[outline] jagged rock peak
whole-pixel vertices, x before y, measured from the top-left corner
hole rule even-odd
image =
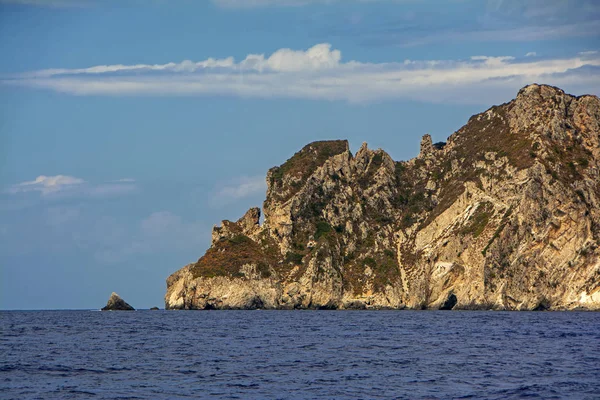
[[[135,309],[121,298],[117,293],[113,292],[110,297],[108,301],[106,306],[101,309],[103,311],[134,311]]]
[[[350,154],[349,148],[349,144],[347,140],[329,140],[325,141],[315,141],[305,146],[280,166],[271,168],[267,174],[267,197],[279,201],[284,201],[290,198],[299,190],[301,182],[303,182],[328,160],[336,155],[345,154]]]
[[[543,98],[547,98],[556,95],[565,95],[565,92],[561,89],[550,85],[538,84],[534,83],[526,86],[519,90],[517,95],[517,99],[524,97],[530,97],[539,96]]]
[[[286,174],[301,174],[302,172],[306,172],[305,168],[310,167],[316,167],[320,165],[330,157],[349,151],[349,144],[347,140],[327,140],[312,142],[304,146],[301,150],[297,152],[289,159],[279,167],[274,167],[271,169]]]
[[[241,226],[244,232],[250,232],[258,228],[259,228],[261,212],[259,207],[253,207],[248,210],[244,215],[244,216],[237,221],[237,224]]]
[[[212,242],[213,247],[219,241],[241,235],[251,236],[254,233],[260,229],[260,220],[261,212],[259,207],[252,207],[240,219],[235,222],[232,222],[228,220],[223,220],[220,226],[215,225],[212,229]]]
[[[430,134],[425,134],[422,138],[420,144],[420,152],[418,158],[428,158],[433,155],[434,151],[434,149],[432,139]]]

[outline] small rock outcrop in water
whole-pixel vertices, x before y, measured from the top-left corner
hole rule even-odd
[[[152,311],[156,311],[160,309],[157,307],[153,307],[149,309]]]
[[[127,303],[117,294],[113,292],[110,297],[108,301],[106,306],[101,309],[103,311],[131,311],[136,310],[132,306]]]
[[[260,224],[260,208],[251,208],[238,222],[224,221],[212,231],[212,243],[204,256],[168,277],[165,309],[223,309],[280,308],[366,309],[393,308],[536,310],[547,309],[600,309],[600,100],[595,96],[572,96],[555,87],[534,84],[523,88],[512,102],[493,107],[470,118],[468,123],[443,142],[433,144],[429,134],[422,139],[419,156],[408,161],[395,162],[383,149],[371,150],[364,143],[356,154],[351,154],[347,140],[312,142],[280,166],[267,172],[267,195],[263,206],[264,223]]]

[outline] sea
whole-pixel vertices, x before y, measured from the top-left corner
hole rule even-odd
[[[0,311],[0,399],[382,399],[600,399],[600,313],[588,312],[406,311],[159,311],[106,312],[80,311]]]

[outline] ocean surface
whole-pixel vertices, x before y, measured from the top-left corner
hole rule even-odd
[[[558,398],[600,399],[600,313],[583,312],[375,311],[147,311],[125,312],[71,311],[2,311],[0,315],[0,398],[5,399],[148,399],[206,398],[227,399],[377,399],[387,398],[432,399],[467,398],[481,399]]]

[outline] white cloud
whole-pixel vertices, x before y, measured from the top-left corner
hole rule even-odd
[[[331,44],[323,43],[314,46],[305,51],[297,51],[287,48],[277,50],[270,56],[266,58],[264,54],[250,54],[237,65],[232,57],[221,59],[209,58],[203,61],[195,62],[186,59],[180,63],[171,62],[166,64],[104,65],[75,69],[48,69],[20,74],[17,78],[26,79],[48,78],[64,76],[107,75],[114,73],[133,73],[138,74],[155,72],[180,73],[209,72],[213,69],[218,73],[223,71],[250,72],[261,72],[265,71],[280,72],[306,71],[333,68],[339,65],[342,53],[338,50],[331,50]]]
[[[86,182],[82,179],[63,175],[49,176],[41,175],[32,181],[28,181],[13,185],[8,191],[9,193],[14,194],[24,192],[38,191],[42,193],[42,195],[46,195],[72,189],[75,186],[81,185]]]
[[[577,53],[582,56],[590,56],[595,55],[599,52],[597,51],[585,51]]]
[[[529,52],[525,54],[525,57],[533,57],[537,56],[537,53],[535,52]]]
[[[236,180],[236,182],[218,189],[214,195],[212,201],[213,205],[221,205],[226,204],[257,194],[264,194],[266,190],[266,182],[264,176],[247,177],[243,177]]]
[[[107,183],[94,184],[87,182],[83,179],[64,175],[49,176],[41,175],[32,181],[28,181],[12,185],[5,192],[12,194],[35,192],[39,192],[42,196],[55,198],[60,197],[82,196],[93,197],[107,197],[129,193],[137,189],[134,180],[127,178]]]
[[[327,43],[322,43],[314,46],[305,51],[295,51],[287,48],[278,50],[265,60],[264,55],[250,55],[239,65],[244,69],[252,69],[260,71],[267,69],[280,72],[313,71],[323,69],[333,68],[338,67],[341,59],[341,52],[338,50],[331,50],[331,45]]]
[[[588,52],[568,58],[545,59],[526,57],[518,60],[511,56],[494,57],[479,55],[466,60],[433,60],[368,63],[353,61],[343,62],[341,52],[325,42],[305,50],[279,49],[268,57],[263,54],[251,54],[237,64],[232,57],[224,59],[209,59],[198,62],[171,63],[158,65],[106,65],[80,69],[57,69],[36,71],[10,77],[0,81],[4,84],[52,90],[75,95],[163,95],[182,96],[205,95],[224,95],[253,98],[290,98],[336,100],[359,102],[393,99],[409,99],[430,102],[455,102],[479,104],[507,100],[521,87],[534,82],[556,85],[579,94],[600,92],[600,73],[589,73],[589,68],[600,68],[600,57]]]
[[[179,63],[156,64],[152,65],[148,64],[122,65],[123,64],[109,65],[103,65],[86,68],[72,69],[49,69],[41,70],[29,73],[21,74],[22,78],[45,78],[63,75],[96,75],[121,72],[133,72],[135,73],[157,71],[176,72],[194,72],[200,69],[221,68],[231,67],[234,65],[233,58],[231,57],[224,59],[216,59],[210,58],[206,60],[195,63],[189,60],[185,60]]]
[[[472,55],[471,60],[476,61],[483,61],[485,65],[493,67],[494,66],[500,66],[506,63],[506,62],[514,60],[515,58],[511,56],[489,57],[491,56],[473,56]]]

